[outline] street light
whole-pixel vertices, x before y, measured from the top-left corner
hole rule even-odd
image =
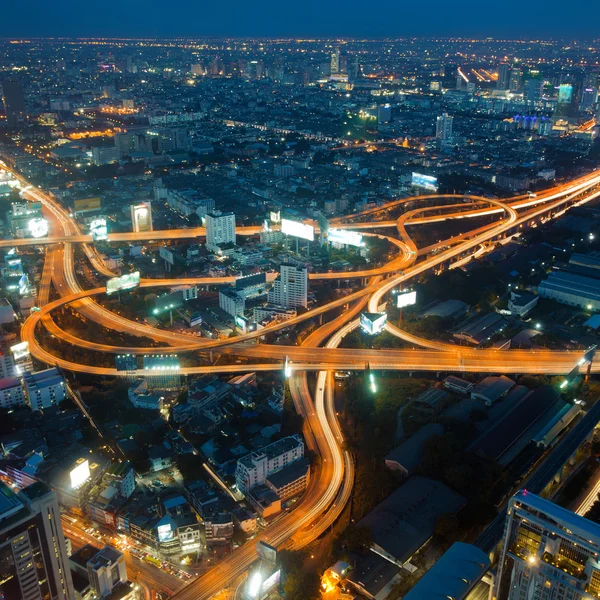
[[[535,324],[536,331],[537,330],[541,330],[542,325],[539,322]]]

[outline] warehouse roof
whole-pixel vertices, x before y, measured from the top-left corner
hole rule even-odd
[[[423,476],[416,475],[411,477],[385,500],[379,504],[359,522],[360,526],[368,527],[371,531],[374,544],[401,563],[406,562],[433,535],[437,518],[443,514],[456,512],[465,504],[465,499],[460,495],[442,483]]]
[[[404,600],[445,600],[449,598],[456,600],[463,600],[490,566],[490,561],[488,556],[478,548],[470,544],[455,542],[412,588],[404,597]]]

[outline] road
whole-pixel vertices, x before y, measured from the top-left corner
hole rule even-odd
[[[362,350],[338,348],[343,337],[357,326],[357,314],[366,307],[375,313],[391,290],[444,264],[478,258],[485,243],[514,234],[543,218],[560,215],[571,206],[583,204],[599,197],[600,172],[596,171],[572,182],[556,186],[535,197],[519,196],[502,200],[460,196],[426,196],[400,200],[354,216],[363,219],[408,203],[419,204],[394,220],[345,223],[336,220],[335,226],[359,229],[396,228],[399,238],[366,232],[387,239],[400,253],[385,265],[352,273],[310,273],[313,280],[358,277],[369,280],[363,288],[322,306],[315,307],[289,321],[228,340],[206,340],[153,328],[112,313],[94,301],[105,289],[82,290],[77,281],[73,263],[73,243],[81,243],[86,256],[98,271],[108,277],[114,274],[104,266],[90,242],[67,213],[53,198],[30,186],[24,196],[41,201],[50,221],[51,235],[47,240],[23,241],[18,244],[45,244],[49,247],[40,285],[40,310],[33,313],[23,325],[21,335],[36,358],[72,371],[114,376],[119,374],[116,369],[76,363],[50,354],[37,342],[36,327],[43,326],[66,342],[83,348],[110,353],[143,353],[150,349],[115,346],[77,338],[62,331],[52,320],[52,312],[66,305],[106,327],[167,342],[174,353],[212,349],[238,355],[256,363],[241,362],[233,365],[211,365],[183,368],[181,374],[250,372],[281,370],[284,360],[291,360],[290,390],[300,414],[304,417],[307,444],[319,457],[311,483],[302,499],[259,537],[276,546],[303,547],[331,525],[339,515],[351,493],[353,474],[352,458],[342,450],[343,440],[333,405],[331,371],[372,369],[389,370],[466,371],[500,373],[567,373],[581,357],[581,353],[479,350],[432,342],[409,335],[388,323],[388,331],[412,343],[417,348],[390,350]],[[245,572],[256,557],[253,544],[245,544],[202,577],[175,594],[181,600],[206,600]],[[473,218],[498,214],[499,220],[420,250],[408,233],[408,227],[453,219]],[[343,307],[344,313],[317,329],[301,346],[272,346],[255,342],[261,337]],[[134,234],[111,234],[109,241],[148,241],[200,237],[206,232],[201,228]],[[184,278],[141,281],[142,289],[186,285],[232,284],[233,278]],[[306,373],[316,371],[314,403]],[[241,235],[257,235],[260,227],[237,228]],[[52,283],[61,297],[50,302]],[[4,240],[0,245],[15,246],[12,240]],[[430,204],[442,200],[439,206]]]

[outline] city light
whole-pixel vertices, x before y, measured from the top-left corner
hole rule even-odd
[[[261,573],[257,571],[250,578],[248,584],[247,590],[247,594],[249,598],[258,598],[262,588],[262,583],[263,581]]]
[[[29,221],[28,226],[29,231],[30,235],[34,238],[39,238],[44,237],[48,235],[49,231],[48,221],[43,218],[34,218]]]

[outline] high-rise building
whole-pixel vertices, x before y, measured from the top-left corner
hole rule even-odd
[[[436,126],[436,138],[444,142],[452,139],[453,135],[453,117],[445,113],[442,115],[437,117]]]
[[[4,80],[1,85],[2,89],[2,97],[7,123],[9,127],[16,127],[25,120],[25,101],[23,88],[21,82],[14,80]]]
[[[348,74],[348,53],[345,51],[341,51],[339,55],[339,73],[346,74]]]
[[[543,84],[543,80],[539,79],[529,79],[525,81],[524,88],[524,100],[529,103],[536,103],[540,101],[542,97]]]
[[[4,483],[0,481],[0,598],[27,600],[75,600],[75,592],[68,563],[67,548],[61,524],[61,516],[55,493],[44,483],[36,482],[16,494]]]
[[[493,596],[498,600],[517,600],[526,599],[545,600],[587,600],[600,597],[600,525],[595,523],[536,495],[522,490],[511,499],[508,506],[501,553]]]
[[[282,263],[280,267],[280,274],[274,282],[272,289],[268,293],[268,301],[285,308],[307,307],[308,299],[308,272],[306,267],[298,266],[294,264]]]
[[[130,205],[131,214],[132,228],[133,232],[148,232],[153,230],[151,201],[145,201]]]
[[[523,74],[523,70],[515,68],[511,70],[510,74],[509,83],[509,91],[513,93],[518,93],[521,89]]]
[[[561,83],[558,90],[557,103],[555,114],[555,116],[568,118],[577,116],[578,112],[578,100],[579,96],[578,91],[578,86],[573,83]]]
[[[215,212],[207,213],[205,217],[206,235],[206,246],[209,251],[214,252],[218,252],[221,245],[228,244],[236,244],[235,215],[233,212],[222,213],[215,210]]]
[[[334,50],[335,51],[331,54],[330,63],[330,74],[336,74],[340,72],[340,52],[339,48]]]
[[[501,63],[498,68],[498,77],[496,86],[497,90],[507,90],[509,87],[509,80],[510,68],[507,63]]]

